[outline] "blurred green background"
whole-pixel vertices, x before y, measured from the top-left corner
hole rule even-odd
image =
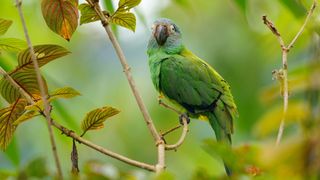
[[[182,29],[185,45],[196,54],[214,67],[229,83],[239,110],[240,118],[235,122],[234,149],[240,148],[240,152],[239,156],[252,156],[241,149],[246,147],[259,153],[249,161],[242,162],[236,156],[234,163],[243,163],[244,172],[240,177],[249,178],[255,174],[250,171],[251,165],[259,167],[258,178],[290,176],[318,178],[319,168],[319,163],[312,167],[309,175],[303,168],[296,171],[289,167],[304,164],[308,161],[320,156],[311,156],[304,143],[313,142],[309,149],[315,148],[319,150],[319,133],[314,133],[319,125],[319,38],[320,8],[317,8],[309,24],[289,54],[290,103],[283,142],[279,149],[274,149],[277,130],[282,114],[282,102],[278,82],[272,80],[272,70],[281,68],[281,50],[276,38],[262,22],[261,15],[268,15],[280,32],[284,40],[288,44],[301,27],[312,0],[229,0],[225,1],[191,0],[143,0],[133,12],[137,15],[137,27],[135,33],[121,27],[117,28],[117,35],[132,70],[133,76],[158,130],[164,131],[178,124],[178,118],[176,114],[158,105],[156,92],[151,82],[146,53],[146,48],[150,33],[150,27],[155,18],[166,17],[175,21]],[[106,105],[118,108],[122,112],[105,123],[105,128],[87,133],[85,137],[97,144],[134,159],[150,163],[156,163],[156,149],[131,92],[117,57],[109,40],[99,22],[79,26],[69,43],[47,28],[41,13],[40,1],[23,1],[23,9],[33,45],[48,44],[59,44],[73,53],[42,67],[42,72],[47,80],[50,92],[59,87],[72,86],[83,95],[70,100],[59,100],[53,103],[52,115],[55,120],[80,134],[80,122],[88,111]],[[166,157],[168,174],[164,175],[166,179],[200,179],[217,178],[223,176],[224,171],[220,158],[203,149],[205,139],[214,139],[214,134],[207,122],[193,119],[190,125],[190,131],[184,144],[176,151],[167,152]],[[0,152],[0,173],[23,177],[22,172],[28,173],[27,169],[44,160],[51,175],[55,170],[46,124],[43,118],[36,118],[19,126],[11,143],[5,152]],[[153,178],[154,174],[125,164],[101,154],[80,144],[78,147],[80,172],[84,178],[86,174],[98,174],[102,177],[113,179],[123,179],[127,178],[148,179]],[[17,10],[12,1],[1,1],[0,6],[0,17],[13,20],[13,24],[5,36],[25,39]],[[58,150],[65,176],[68,177],[71,168],[70,155],[73,141],[54,129]],[[1,52],[0,66],[7,70],[13,69],[16,64],[17,54]],[[175,132],[166,138],[167,142],[173,143],[179,138],[180,132]],[[293,160],[289,155],[301,153],[301,159]],[[0,107],[8,106],[4,100],[0,98]],[[112,1],[116,8],[119,1]],[[281,153],[288,155],[287,160]]]

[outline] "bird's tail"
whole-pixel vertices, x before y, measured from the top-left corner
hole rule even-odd
[[[219,101],[218,101],[217,105],[213,111],[207,113],[207,116],[209,120],[210,124],[214,131],[216,136],[217,141],[226,145],[231,148],[232,141],[231,139],[231,135],[233,131],[232,126],[232,118],[233,118],[223,102]],[[230,167],[223,158],[225,170],[228,176],[232,176],[232,171]]]

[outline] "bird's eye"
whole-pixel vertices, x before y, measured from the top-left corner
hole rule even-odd
[[[171,31],[175,32],[176,30],[174,26],[175,25],[170,25],[170,27]]]

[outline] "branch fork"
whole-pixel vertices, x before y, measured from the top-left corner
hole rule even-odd
[[[289,45],[286,46],[279,32],[273,23],[269,20],[268,20],[266,15],[262,16],[263,23],[264,23],[277,38],[279,42],[282,52],[282,68],[279,70],[274,70],[272,73],[274,78],[280,81],[281,85],[281,92],[283,89],[283,113],[282,120],[281,120],[279,128],[276,142],[276,146],[278,146],[279,145],[283,134],[285,122],[285,118],[287,114],[288,106],[289,91],[288,84],[288,68],[287,57],[289,52],[298,38],[302,33],[305,29],[306,25],[314,11],[317,5],[317,0],[314,0],[309,10],[306,18],[303,24],[298,32],[292,40]]]

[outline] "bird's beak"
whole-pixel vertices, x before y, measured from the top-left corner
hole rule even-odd
[[[166,41],[169,35],[168,32],[167,26],[163,25],[158,25],[156,28],[155,33],[154,31],[154,36],[156,40],[159,45],[163,45]]]

